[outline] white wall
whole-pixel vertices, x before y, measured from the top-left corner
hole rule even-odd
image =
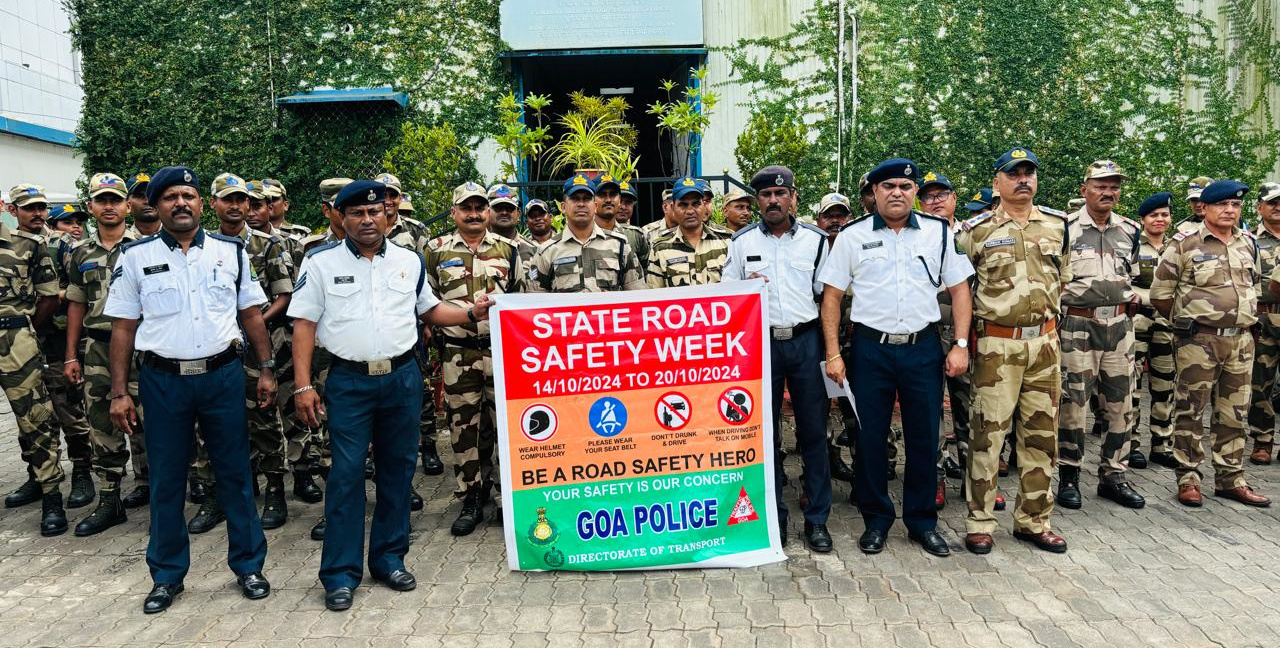
[[[30,182],[42,185],[49,194],[76,195],[76,180],[83,174],[83,162],[74,149],[21,137],[0,133],[0,191],[7,193],[10,188],[21,183]]]

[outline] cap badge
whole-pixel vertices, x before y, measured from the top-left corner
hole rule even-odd
[[[29,187],[25,190],[28,195],[38,195],[39,191],[34,187]]]
[[[376,198],[376,193],[375,191],[371,189],[368,194],[367,196],[367,200],[372,201],[376,201],[377,197]]]
[[[1243,190],[1238,190],[1235,194],[1236,197],[1238,198],[1243,196],[1244,192]]]
[[[628,182],[624,180],[620,182],[620,188],[624,190],[630,189],[630,186]]]
[[[777,174],[775,178],[775,185],[780,186],[785,185],[785,180],[782,174]]]
[[[585,186],[589,184],[585,176],[581,175],[578,175],[574,177],[572,184],[576,186]]]
[[[841,194],[837,193],[832,195],[832,201],[844,202],[848,199]]]
[[[238,184],[238,180],[233,177],[228,177],[225,181],[226,186],[234,186]],[[252,186],[251,184],[248,186]]]
[[[149,182],[150,178],[149,174],[143,173],[139,173],[136,177],[137,182]]]
[[[184,182],[191,182],[193,178],[189,171],[184,171],[183,178]]]
[[[687,178],[686,179],[682,181],[682,186],[690,187],[695,186],[696,183],[691,179]]]
[[[931,182],[937,180],[938,176],[933,172],[928,172],[924,177],[924,182]]]
[[[1027,157],[1027,152],[1021,149],[1013,149],[1011,153],[1011,157],[1015,159],[1022,159]]]
[[[980,201],[982,198],[981,192],[977,193],[975,193],[971,199],[973,201]]]
[[[912,173],[912,168],[910,165],[906,165],[908,166],[904,167],[903,173],[907,175],[913,174]]]

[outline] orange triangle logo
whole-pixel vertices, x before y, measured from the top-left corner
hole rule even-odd
[[[758,516],[744,487],[742,487],[737,501],[729,518],[728,525],[733,525],[758,520]]]

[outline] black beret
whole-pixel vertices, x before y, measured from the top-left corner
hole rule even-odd
[[[1153,211],[1160,208],[1170,206],[1172,198],[1172,192],[1160,192],[1150,196],[1143,200],[1138,209],[1139,218],[1144,217]]]
[[[757,192],[772,187],[785,187],[794,189],[794,174],[788,167],[777,165],[771,165],[759,170],[751,179],[749,183],[750,187]]]
[[[185,166],[165,166],[152,175],[146,189],[147,200],[150,205],[154,206],[161,195],[169,188],[176,186],[190,186],[199,191],[199,181],[195,173]]]
[[[902,158],[892,158],[882,162],[870,171],[867,175],[868,184],[874,185],[886,180],[902,178],[918,182],[918,166],[910,160]]]
[[[340,210],[350,206],[359,206],[383,203],[387,185],[371,180],[357,180],[348,184],[340,190],[333,200],[333,208]]]
[[[1205,187],[1200,197],[1200,201],[1206,204],[1215,204],[1230,199],[1240,199],[1249,191],[1250,187],[1243,183],[1232,180],[1218,180]]]

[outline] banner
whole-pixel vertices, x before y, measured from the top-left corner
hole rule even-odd
[[[505,539],[509,566],[514,570],[599,570],[752,566],[785,559],[778,534],[773,477],[774,453],[765,291],[762,280],[694,287],[593,294],[501,295],[490,313],[497,409]]]

